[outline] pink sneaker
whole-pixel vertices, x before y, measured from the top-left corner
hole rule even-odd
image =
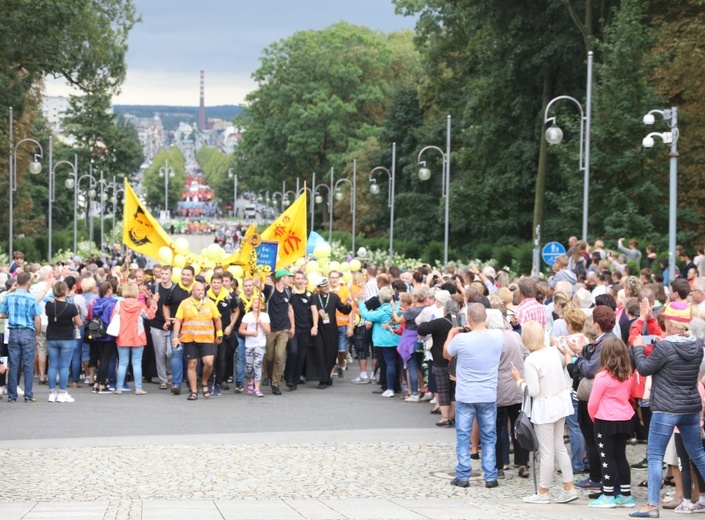
[[[258,390],[254,390],[254,396],[259,398],[260,397],[264,397],[264,394],[260,391],[262,390],[256,389]]]
[[[249,395],[253,395],[255,392],[254,388],[254,384],[251,380],[247,385],[247,392],[245,392]]]

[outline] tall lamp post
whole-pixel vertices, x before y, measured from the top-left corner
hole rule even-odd
[[[389,260],[390,266],[392,265],[393,257],[394,216],[395,188],[395,174],[396,152],[396,143],[393,143],[392,150],[392,171],[382,166],[378,166],[372,169],[369,174],[370,190],[373,195],[379,194],[380,188],[373,176],[375,172],[380,171],[386,172],[389,178],[388,202],[388,206],[390,209],[390,237]]]
[[[165,165],[159,168],[159,176],[164,178],[165,184],[165,212],[169,215],[168,202],[168,197],[169,177],[173,178],[175,175],[174,169],[168,165],[168,160],[165,160]]]
[[[642,140],[642,147],[649,149],[654,146],[654,136],[658,137],[662,140],[664,144],[670,145],[669,194],[669,283],[675,279],[676,259],[676,235],[677,213],[677,160],[678,156],[677,143],[679,136],[677,120],[678,110],[676,106],[670,109],[660,110],[652,110],[645,115],[643,119],[644,124],[650,126],[655,123],[655,119],[654,114],[660,114],[669,125],[670,131],[661,133],[657,132],[651,132]]]
[[[39,149],[39,153],[34,155],[34,159],[29,166],[29,172],[35,176],[41,172],[42,166],[38,159],[44,158],[41,144],[36,140],[29,138],[24,138],[15,144],[13,141],[13,108],[9,107],[9,127],[8,134],[10,147],[9,158],[9,184],[8,188],[9,196],[9,227],[8,231],[9,243],[9,257],[11,262],[13,257],[13,216],[14,194],[17,188],[17,151],[20,145],[26,142],[30,142],[36,145]]]
[[[427,150],[432,149],[438,151],[442,157],[442,197],[445,197],[444,239],[444,265],[448,264],[449,236],[449,203],[450,197],[449,193],[450,183],[450,164],[451,122],[451,116],[447,115],[447,122],[446,149],[445,154],[442,149],[436,146],[425,146],[419,153],[417,159],[417,163],[420,167],[418,173],[419,179],[422,181],[430,180],[431,172],[426,166],[426,162],[421,160],[423,153]]]
[[[235,218],[236,212],[237,199],[238,183],[238,178],[237,174],[234,174],[231,167],[228,171],[228,178],[232,178],[234,182],[233,193],[233,218]]]
[[[335,182],[335,197],[337,201],[342,201],[344,197],[343,193],[339,185],[347,183],[350,187],[350,202],[352,218],[352,252],[355,253],[355,241],[356,219],[356,175],[357,161],[356,158],[353,162],[353,178],[352,183],[350,180],[343,178]]]
[[[89,173],[82,176],[78,177],[78,171],[70,172],[69,178],[65,182],[66,189],[74,189],[74,254],[77,254],[77,223],[78,199],[78,193],[81,181],[84,179],[89,179],[89,189],[87,190],[88,204],[88,216],[89,226],[92,231],[92,217],[90,209],[90,202],[95,195],[95,190],[91,187],[96,185],[96,179]],[[89,232],[89,242],[92,242],[92,236],[92,232]],[[92,252],[92,243],[89,246],[89,256]]]
[[[104,217],[105,204],[108,199],[107,192],[106,194],[105,189],[111,184],[103,178],[103,172],[101,171],[100,179],[97,183],[100,187],[100,192],[99,196],[100,202],[101,225],[100,236],[100,248],[101,253],[103,252],[104,238]]]
[[[52,137],[50,137],[50,150],[49,155],[50,173],[49,186],[48,229],[49,235],[48,254],[48,258],[51,263],[52,255],[52,205],[55,200],[55,189],[56,169],[59,165],[64,164],[71,166],[71,174],[76,178],[78,174],[77,163],[78,160],[77,155],[74,155],[74,162],[72,163],[66,160],[60,160],[54,164],[52,155]],[[76,254],[75,235],[74,237],[74,255]],[[76,221],[75,214],[74,216],[74,226]]]
[[[116,237],[115,235],[116,221],[116,211],[118,199],[118,194],[121,193],[124,195],[124,187],[118,187],[114,176],[112,186],[113,190],[113,194],[110,199],[113,206],[112,224],[112,242],[114,245]]]
[[[590,157],[591,119],[592,78],[593,56],[593,52],[589,50],[588,55],[587,86],[586,87],[586,109],[583,113],[583,107],[576,99],[569,96],[559,96],[551,100],[546,107],[544,117],[544,125],[550,122],[551,126],[545,131],[545,138],[550,145],[555,145],[560,144],[563,138],[563,132],[556,124],[556,117],[548,117],[550,107],[554,102],[565,99],[571,101],[576,104],[580,112],[580,140],[579,163],[579,171],[584,171],[584,180],[582,238],[584,242],[588,243],[588,217],[589,195]]]
[[[318,189],[324,187],[328,190],[328,242],[329,244],[333,242],[333,194],[335,183],[333,177],[333,167],[330,170],[330,184],[320,184],[314,188],[316,193],[315,196],[316,204],[321,204],[323,201],[323,196],[318,193]],[[313,230],[313,225],[311,227]]]

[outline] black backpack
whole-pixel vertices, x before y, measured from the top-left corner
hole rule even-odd
[[[87,322],[85,327],[86,335],[89,340],[96,339],[101,339],[107,337],[107,330],[105,325],[103,321],[100,316],[95,316]]]

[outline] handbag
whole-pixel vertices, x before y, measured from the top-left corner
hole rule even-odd
[[[535,432],[534,426],[527,413],[529,396],[528,395],[528,385],[524,389],[524,396],[522,404],[522,408],[517,417],[514,428],[515,430],[515,437],[519,444],[525,449],[529,451],[534,451],[538,450],[538,439]]]
[[[589,379],[584,377],[584,378],[580,380],[577,391],[577,396],[578,400],[587,402],[589,400],[592,389],[594,383],[594,379]]]
[[[120,314],[120,305],[121,304],[117,303],[117,309],[115,314],[112,318],[107,328],[106,333],[111,336],[116,337],[119,335],[121,323]]]

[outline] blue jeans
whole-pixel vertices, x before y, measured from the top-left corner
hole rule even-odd
[[[662,412],[653,412],[649,431],[647,456],[648,462],[648,504],[652,506],[659,506],[659,494],[663,475],[662,464],[666,447],[676,426],[679,428],[680,434],[691,461],[695,464],[701,474],[705,474],[705,450],[702,445],[700,437],[700,413],[682,414],[674,414]]]
[[[132,368],[135,386],[135,389],[141,389],[142,381],[142,358],[144,347],[122,347],[118,346],[117,349],[119,357],[119,363],[117,373],[117,384],[116,389],[122,389],[125,381],[128,365],[130,361],[130,353],[132,356]]]
[[[566,422],[568,427],[569,433],[571,457],[571,464],[574,472],[584,470],[583,454],[585,447],[584,439],[578,420],[578,400],[573,397],[572,398],[574,413],[566,417]]]
[[[83,352],[84,342],[83,344],[84,330],[82,326],[79,329],[81,335],[81,339],[73,339],[74,343],[72,357],[70,363],[72,381],[76,383],[80,381],[80,376],[83,359]]]
[[[35,331],[31,329],[11,329],[9,334],[8,351],[9,364],[8,389],[8,399],[15,400],[18,398],[17,389],[20,366],[22,362],[25,382],[25,397],[33,397],[32,389],[33,385],[33,374],[36,344],[36,340]]]
[[[338,333],[338,347],[337,352],[347,352],[348,343],[347,332],[347,325],[343,325],[337,327]]]
[[[395,347],[378,347],[384,358],[386,365],[386,388],[393,391],[396,385],[397,387],[397,382],[396,363],[398,354]]]
[[[456,477],[462,481],[467,481],[472,473],[470,451],[470,443],[473,421],[477,418],[482,448],[481,464],[485,481],[488,482],[497,480],[498,474],[496,467],[496,420],[497,410],[495,402],[481,403],[465,403],[456,401],[455,419],[456,423],[456,450],[458,461],[456,468]]]
[[[418,367],[415,352],[410,357],[406,362],[406,367],[409,372],[409,376],[411,385],[411,391],[413,395],[419,394]]]
[[[183,348],[181,343],[176,347],[172,347],[171,361],[170,361],[172,380],[172,386],[180,387],[182,383],[183,379]]]
[[[73,339],[69,340],[51,340],[47,341],[47,348],[49,360],[49,364],[47,373],[48,379],[48,384],[50,391],[55,391],[57,369],[59,373],[59,391],[66,391],[68,381],[69,369],[77,340]]]
[[[245,338],[239,334],[236,334],[237,341],[238,343],[235,351],[233,372],[236,383],[244,383],[246,363],[246,359]]]

